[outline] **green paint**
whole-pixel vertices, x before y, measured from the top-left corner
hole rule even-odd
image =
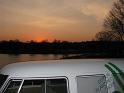
[[[114,64],[112,63],[107,63],[109,64],[105,64],[105,66],[112,74],[115,79],[122,90],[124,93],[124,83],[123,85],[124,79],[124,72],[118,67]],[[119,91],[115,91],[112,93],[122,93]],[[118,75],[119,74],[120,75],[123,81],[122,82]],[[118,74],[115,72],[118,71]],[[114,69],[113,70],[113,68],[114,68]]]
[[[109,64],[115,68],[119,73],[119,74],[124,81],[124,72],[118,67],[114,64],[112,63],[107,63]]]
[[[112,92],[115,93],[120,93],[122,92],[116,91]]]

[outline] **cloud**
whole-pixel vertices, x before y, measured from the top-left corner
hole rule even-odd
[[[111,0],[66,0],[0,0],[0,12],[1,10],[0,17],[0,26],[3,27],[7,28],[11,27],[12,28],[10,29],[5,29],[14,33],[16,33],[17,30],[21,28],[21,31],[19,33],[25,32],[29,32],[28,33],[35,31],[35,33],[45,32],[41,34],[43,34],[47,36],[49,36],[48,34],[52,32],[52,34],[51,38],[54,37],[54,38],[61,37],[61,39],[67,38],[65,35],[67,34],[65,33],[72,33],[73,35],[69,37],[68,38],[78,38],[78,40],[86,36],[87,35],[89,35],[88,38],[93,38],[93,35],[100,30],[103,20],[106,14],[107,14],[111,7],[113,1]],[[16,26],[15,29],[11,29],[15,26]],[[32,28],[33,29],[25,29],[26,28]],[[23,30],[22,27],[26,27]],[[75,34],[76,36],[76,37],[74,36]],[[64,36],[59,36],[62,35]]]
[[[82,10],[83,13],[87,15],[90,15],[96,17],[96,19],[100,21],[100,20],[104,20],[103,19],[107,14],[109,10],[110,10],[112,5],[112,1],[110,0],[96,0],[95,2],[92,0],[87,0],[87,2],[83,5]]]
[[[76,21],[83,20],[88,20],[94,18],[98,19],[99,18],[103,18],[105,13],[108,11],[108,7],[110,7],[111,1],[112,0],[95,0],[97,1],[89,0],[29,0],[31,1],[27,0],[1,0],[2,7],[3,11],[5,9],[11,12],[15,16],[19,17],[20,19],[29,18],[26,16],[32,17],[34,19],[38,19],[39,17],[39,20],[45,17],[53,17],[51,16],[58,18],[64,18],[68,20],[78,20]],[[17,20],[16,18],[15,20]]]

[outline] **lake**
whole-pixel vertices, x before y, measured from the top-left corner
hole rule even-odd
[[[85,53],[85,55],[81,54],[70,54],[66,55],[62,54],[64,55],[60,54],[21,54],[17,55],[13,54],[0,54],[0,68],[8,64],[13,63],[19,62],[34,61],[49,60],[56,60],[64,58],[70,58],[68,59],[73,58],[77,58],[75,59],[80,58],[97,58],[97,57],[92,55],[88,56],[87,57]],[[99,56],[98,58],[100,58]]]
[[[55,60],[60,59],[65,55],[58,54],[54,55],[56,54],[21,54],[17,55],[7,54],[0,54],[0,68],[8,64],[13,63],[19,62],[32,61],[46,60]]]

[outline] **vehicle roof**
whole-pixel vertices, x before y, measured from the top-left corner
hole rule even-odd
[[[2,74],[9,75],[11,77],[45,77],[62,76],[71,77],[75,76],[84,75],[103,74],[107,71],[109,71],[105,67],[104,65],[108,63],[109,62],[116,64],[118,67],[124,70],[124,59],[70,59],[68,60],[55,60],[39,61],[35,61],[21,62],[17,63],[9,64],[6,66],[2,68],[0,73]]]

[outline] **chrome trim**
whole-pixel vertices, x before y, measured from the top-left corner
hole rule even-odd
[[[47,92],[46,86],[47,88],[46,80],[46,78],[44,84],[45,82],[45,93]]]
[[[13,79],[9,78],[7,82],[6,83],[6,84],[1,92],[1,93],[5,93],[6,90],[11,82],[12,81],[21,81],[22,84],[22,79]],[[19,87],[20,87],[20,86],[19,85]],[[17,93],[18,93],[18,92],[17,91]]]
[[[19,93],[21,89],[24,82],[24,79],[23,79],[19,88],[17,92],[18,93]]]

